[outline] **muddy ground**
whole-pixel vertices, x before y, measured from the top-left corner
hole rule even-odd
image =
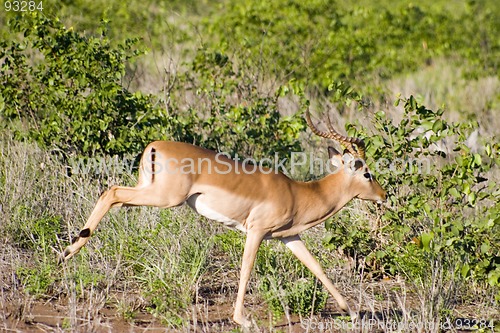
[[[40,300],[30,298],[14,300],[3,299],[2,317],[4,321],[0,326],[0,332],[136,332],[140,333],[145,332],[240,332],[239,328],[232,320],[233,302],[237,295],[233,293],[226,295],[212,295],[193,305],[189,312],[191,317],[188,323],[179,328],[170,328],[143,309],[138,309],[131,318],[125,318],[116,304],[107,304],[94,313],[89,313],[87,304],[70,305],[70,300],[64,298]],[[333,299],[329,299],[327,306],[320,314],[304,318],[294,316],[273,322],[270,312],[260,298],[248,295],[246,305],[257,325],[252,331],[259,332],[289,332],[293,333],[310,332],[397,332],[417,332],[418,330],[410,324],[398,324],[398,320],[406,310],[395,309],[379,311],[363,310],[358,313],[359,317],[356,323],[349,322],[337,311]],[[477,309],[472,305],[460,309],[454,317],[454,321],[444,325],[440,331],[445,332],[468,332],[479,331],[472,328],[472,321],[488,315],[487,329],[478,332],[500,332],[500,317],[493,308],[479,314]],[[423,332],[438,332],[433,329],[424,329]],[[126,297],[137,297],[131,294]]]
[[[94,290],[87,300],[75,299],[70,296],[55,292],[45,298],[35,298],[24,291],[15,273],[12,258],[8,258],[5,251],[0,259],[0,332],[155,332],[240,332],[239,328],[232,320],[233,305],[236,298],[237,284],[237,270],[230,272],[215,270],[204,276],[200,283],[191,307],[186,313],[184,326],[176,328],[161,321],[146,310],[148,302],[139,295],[131,292],[113,290],[111,285],[108,290]],[[400,281],[388,279],[364,283],[355,286],[353,282],[347,281],[338,286],[352,306],[359,308],[358,318],[353,322],[342,316],[334,300],[330,297],[324,310],[319,314],[302,318],[296,315],[275,320],[260,296],[250,293],[245,297],[245,303],[252,319],[258,324],[252,331],[259,332],[417,332],[470,332],[474,323],[483,326],[484,330],[479,332],[500,332],[500,310],[493,307],[485,307],[485,295],[478,296],[476,300],[468,299],[453,305],[454,310],[447,315],[451,320],[439,329],[423,329],[411,325],[426,325],[418,320],[428,308],[422,305],[422,297],[412,292],[404,281]],[[218,276],[217,272],[228,276]]]

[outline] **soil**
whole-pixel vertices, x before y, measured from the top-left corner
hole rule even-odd
[[[235,331],[238,327],[232,320],[233,307],[229,299],[225,304],[216,304],[208,306],[203,304],[194,305],[192,311],[192,318],[186,327],[179,329],[168,328],[152,315],[144,310],[136,311],[132,319],[125,319],[114,305],[104,306],[93,318],[86,318],[77,311],[76,318],[71,327],[82,327],[82,332],[92,331],[97,333],[106,332],[148,332],[152,333],[161,332],[222,332]],[[37,300],[31,302],[21,311],[25,311],[22,315],[23,319],[15,319],[20,316],[20,309],[14,304],[8,305],[3,309],[6,320],[0,327],[0,332],[56,332],[69,331],[64,329],[71,321],[68,312],[70,307],[62,300]],[[250,304],[246,306],[252,310],[252,317],[264,323],[263,328],[258,331],[286,331],[295,333],[307,331],[301,325],[300,319],[296,316],[290,319],[290,323],[285,319],[272,325],[267,313],[263,304]]]
[[[86,304],[79,304],[75,314],[71,315],[71,307],[66,300],[60,299],[24,301],[22,305],[18,302],[4,303],[3,313],[4,323],[0,325],[0,332],[94,332],[98,333],[111,332],[146,332],[150,333],[171,332],[240,332],[239,328],[232,320],[233,302],[236,294],[229,295],[217,295],[211,300],[193,305],[191,311],[191,319],[188,324],[179,329],[169,328],[145,310],[139,310],[135,312],[133,318],[125,319],[115,304],[110,304],[103,307],[96,313],[92,315],[85,315],[80,309],[85,308]],[[321,314],[302,319],[297,316],[292,316],[273,323],[272,319],[262,302],[250,295],[246,305],[253,319],[259,322],[258,327],[251,330],[257,332],[288,332],[292,333],[313,332],[359,332],[361,329],[352,328],[351,323],[341,319],[341,314],[337,312],[331,298]],[[383,327],[402,314],[397,310],[382,312],[363,311],[359,313],[360,318],[369,328],[364,332],[393,332],[398,330]],[[472,320],[477,317],[474,307],[461,309],[464,316],[463,320]],[[459,330],[456,324],[453,328],[443,330],[454,332],[469,332],[474,330],[467,329]],[[494,319],[495,328],[491,327],[485,332],[497,332],[499,319]],[[415,330],[403,330],[403,332],[409,332]],[[72,326],[72,330],[64,329]],[[370,326],[373,321],[378,323]]]

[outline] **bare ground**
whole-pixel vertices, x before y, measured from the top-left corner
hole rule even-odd
[[[191,318],[188,324],[178,329],[170,328],[144,309],[137,310],[131,318],[125,318],[117,309],[116,304],[110,304],[103,307],[93,316],[89,317],[84,304],[78,304],[76,314],[72,314],[72,308],[65,299],[57,299],[41,300],[27,299],[22,302],[7,302],[2,310],[5,321],[0,327],[0,332],[51,332],[74,331],[68,330],[68,326],[77,327],[76,331],[89,332],[183,332],[225,332],[237,330],[238,326],[231,320],[233,308],[232,303],[236,295],[228,295],[222,304],[218,303],[222,300],[210,305],[206,302],[192,305]],[[306,330],[301,327],[301,320],[297,316],[274,323],[267,312],[265,306],[261,303],[254,303],[255,299],[251,299],[246,306],[251,310],[253,318],[259,321],[260,332],[274,331],[305,332]]]
[[[4,320],[0,327],[0,332],[120,332],[237,332],[239,328],[232,320],[233,303],[236,296],[234,292],[199,296],[186,315],[191,318],[183,327],[173,328],[157,319],[143,308],[136,309],[131,317],[125,318],[119,307],[120,302],[107,302],[95,311],[89,311],[91,306],[83,301],[74,301],[65,296],[37,300],[19,290],[15,291],[2,289],[1,313],[0,318]],[[307,332],[395,332],[394,328],[383,327],[396,322],[411,308],[419,310],[418,298],[414,295],[406,298],[404,307],[391,306],[386,310],[363,309],[359,313],[358,323],[365,323],[366,327],[362,329],[343,319],[337,310],[333,300],[329,299],[328,304],[321,314],[303,318],[297,316],[285,317],[278,321],[273,321],[271,314],[258,296],[248,295],[246,305],[258,327],[253,330],[257,332],[288,332],[292,333]],[[469,306],[461,306],[455,311],[454,320],[462,320],[462,328],[467,328],[464,320],[478,320],[488,317],[488,328],[484,332],[498,332],[500,317],[497,309],[481,309],[471,303]],[[142,302],[139,295],[118,293],[114,295],[108,295],[110,299],[120,300],[126,297],[128,302]],[[476,331],[478,330],[459,329],[458,322],[444,327],[442,331],[457,332]],[[387,285],[391,286],[394,282],[380,282],[366,287],[366,289],[375,288],[380,291],[387,290]],[[416,330],[402,328],[401,332],[412,332]],[[388,299],[385,303],[394,305],[393,300]],[[423,332],[438,331],[429,329]]]

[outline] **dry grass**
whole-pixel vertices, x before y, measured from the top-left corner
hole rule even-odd
[[[482,136],[487,137],[500,134],[500,120],[498,116],[500,109],[500,79],[496,77],[482,77],[474,80],[464,78],[464,70],[461,65],[449,60],[442,59],[435,62],[431,65],[411,74],[392,79],[388,84],[389,95],[395,96],[399,94],[404,97],[412,95],[417,96],[418,100],[427,107],[434,110],[444,107],[446,111],[444,116],[450,121],[478,120]],[[391,114],[397,116],[398,112],[390,105]]]
[[[1,147],[0,154],[1,177],[7,184],[0,192],[2,243],[1,281],[2,301],[0,305],[4,321],[13,327],[18,323],[38,322],[40,317],[33,318],[32,311],[39,311],[36,304],[57,304],[58,308],[49,313],[54,326],[75,331],[94,331],[109,321],[103,317],[103,312],[112,309],[121,320],[129,319],[132,324],[136,315],[145,315],[154,293],[169,291],[173,294],[164,296],[173,299],[178,297],[191,304],[191,298],[198,286],[198,277],[211,247],[211,242],[198,242],[199,239],[210,240],[219,229],[214,223],[200,228],[206,221],[183,208],[174,210],[167,215],[158,209],[139,208],[118,210],[110,213],[102,222],[99,230],[79,256],[60,267],[56,263],[57,255],[81,227],[103,188],[115,183],[125,183],[131,180],[120,180],[114,176],[100,181],[84,175],[68,176],[64,167],[57,158],[31,144],[22,144],[7,139]],[[61,233],[51,234],[42,221],[55,216],[61,221]],[[172,315],[188,316],[189,308],[180,307],[176,310],[173,302]],[[149,244],[147,234],[154,231],[158,232],[155,242]],[[147,321],[158,322],[166,311],[160,311],[158,320],[149,315]],[[21,273],[20,269],[28,269],[28,274]],[[42,237],[55,236],[42,241]],[[142,235],[132,235],[142,230]]]

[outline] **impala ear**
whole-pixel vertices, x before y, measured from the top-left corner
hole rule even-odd
[[[332,159],[334,157],[342,155],[334,148],[330,146],[329,145],[328,150],[329,158]]]
[[[333,166],[337,168],[341,168],[343,165],[342,155],[334,148],[332,147],[328,147],[329,158],[330,162]]]

